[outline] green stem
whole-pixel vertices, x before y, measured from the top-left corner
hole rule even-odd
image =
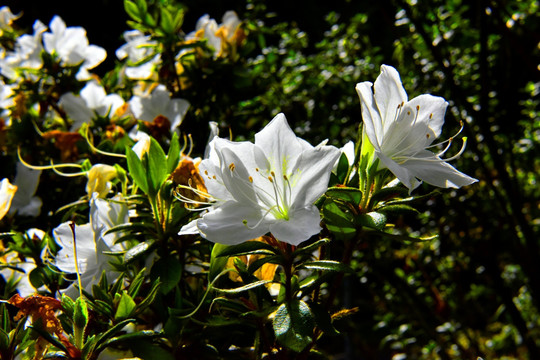
[[[163,234],[163,229],[162,224],[157,196],[155,196],[150,198],[150,202],[154,216],[155,223],[159,239]]]
[[[286,280],[286,285],[285,283],[286,289],[286,300],[287,302],[291,301],[293,297],[292,295],[291,282],[292,284],[291,278],[292,280],[292,267],[293,259],[291,255],[292,255],[292,250],[291,245],[287,244],[286,244],[285,252],[286,262],[284,268]]]

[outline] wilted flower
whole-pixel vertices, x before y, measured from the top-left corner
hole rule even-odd
[[[370,82],[363,82],[355,85],[360,98],[365,132],[374,149],[376,157],[381,161],[380,168],[387,168],[411,191],[421,184],[420,179],[432,185],[445,188],[451,187],[456,188],[478,181],[460,172],[446,162],[462,153],[448,159],[439,158],[449,148],[452,138],[448,141],[448,146],[438,154],[426,150],[439,144],[432,145],[433,140],[441,134],[445,111],[448,104],[443,98],[425,94],[408,101],[407,95],[403,87],[398,73],[393,67],[384,65],[374,85]]]
[[[107,95],[104,88],[95,81],[89,81],[86,85],[80,92],[80,96],[70,93],[64,94],[59,101],[59,105],[65,110],[67,114],[74,122],[71,127],[71,131],[76,131],[83,123],[90,123],[93,118],[97,115],[102,117],[113,114],[124,105],[124,100],[117,94],[111,94]]]
[[[106,271],[107,279],[112,282],[119,275],[110,263],[111,257],[107,252],[122,250],[122,245],[115,244],[115,240],[123,234],[119,232],[104,234],[108,229],[128,222],[128,210],[126,205],[116,202],[122,199],[117,196],[111,201],[98,198],[98,193],[94,193],[90,202],[90,223],[74,226],[78,263],[78,269],[81,276],[82,287],[86,289],[99,281],[103,271]],[[53,233],[56,241],[62,248],[55,257],[55,265],[61,270],[67,273],[76,273],[74,250],[74,241],[70,223],[66,222],[54,229]],[[73,283],[66,291],[67,295],[73,298],[79,297]]]
[[[45,139],[54,139],[54,146],[60,150],[60,156],[62,161],[66,162],[78,159],[79,155],[78,151],[77,142],[83,140],[83,136],[78,132],[72,132],[57,130],[49,130],[51,131],[44,132],[41,136]]]
[[[129,102],[130,107],[135,117],[140,120],[148,122],[152,122],[156,117],[161,116],[167,118],[170,123],[170,129],[173,130],[180,125],[190,105],[186,99],[176,98],[171,99],[170,94],[165,87],[166,86],[160,84],[152,90],[152,91],[141,96],[137,95],[133,96]]]
[[[283,114],[279,114],[261,131],[255,135],[255,143],[247,142],[234,142],[215,137],[210,144],[211,148],[209,158],[202,161],[199,167],[208,192],[204,194],[195,189],[191,189],[198,195],[206,197],[211,206],[202,217],[187,225],[181,230],[181,234],[197,231],[208,240],[225,244],[235,244],[259,237],[270,231],[278,240],[296,245],[320,232],[320,213],[314,203],[327,189],[330,173],[335,162],[340,153],[337,148],[323,144],[313,147],[304,140],[296,137],[290,128]]]

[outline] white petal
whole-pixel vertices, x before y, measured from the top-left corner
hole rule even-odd
[[[256,238],[265,234],[269,231],[269,222],[261,219],[262,215],[259,209],[247,206],[234,201],[230,201],[204,215],[197,221],[197,225],[203,237],[213,242],[231,245],[241,243]],[[244,221],[248,222],[245,225]]]
[[[84,68],[91,69],[102,63],[105,59],[107,54],[105,49],[101,47],[94,45],[89,45],[84,52],[84,56],[85,60],[83,66]]]
[[[125,103],[123,99],[120,95],[116,94],[109,94],[104,98],[100,108],[97,111],[100,116],[105,116],[108,112],[110,117],[111,116],[116,112],[116,110],[123,106],[124,102]]]
[[[374,97],[382,119],[384,134],[393,121],[397,120],[397,113],[399,105],[407,102],[407,95],[403,87],[399,74],[396,69],[390,66],[382,65],[380,74],[377,78],[374,85]]]
[[[255,144],[263,150],[272,166],[272,170],[281,172],[275,175],[279,177],[290,172],[294,163],[304,148],[305,144],[301,144],[287,122],[284,114],[280,113],[268,124],[259,132],[255,136]]]
[[[197,223],[199,219],[195,219],[190,222],[182,227],[179,232],[178,235],[193,235],[198,234],[200,233],[198,227],[197,228]]]
[[[248,142],[230,143],[234,146],[218,149],[218,153],[221,157],[221,169],[222,179],[226,188],[228,189],[233,198],[240,202],[254,206],[256,206],[258,202],[253,184],[250,180],[250,176],[248,168],[254,168],[249,165],[254,163],[252,154],[254,145]],[[217,142],[216,147],[221,143]]]
[[[13,198],[17,190],[17,186],[11,184],[7,178],[5,178],[0,181],[0,219],[2,219],[9,210],[11,206]]]
[[[171,130],[173,130],[180,125],[188,110],[190,106],[190,104],[187,100],[183,99],[176,98],[171,100],[169,105],[167,117],[171,120]]]
[[[408,189],[409,187],[409,193],[421,184],[421,181],[418,181],[415,176],[410,172],[406,166],[400,165],[396,163],[396,162],[380,152],[376,152],[377,157],[379,158],[383,165],[389,169]],[[379,168],[383,168],[381,165]]]
[[[85,100],[80,97],[75,95],[72,93],[68,93],[61,96],[59,103],[60,106],[65,110],[67,114],[74,122],[71,128],[71,132],[77,129],[84,123],[90,123],[94,115],[93,110],[88,107]]]
[[[293,198],[292,209],[301,208],[313,204],[327,189],[332,168],[339,157],[341,153],[335,146],[321,146],[302,152],[294,166],[295,172],[291,180],[292,184]]]
[[[90,81],[80,92],[80,96],[86,103],[89,108],[94,109],[100,107],[102,103],[106,96],[105,89],[101,86],[95,81]]]
[[[416,177],[432,185],[443,188],[459,188],[479,181],[459,171],[443,160],[437,157],[431,152],[426,150],[420,154],[414,159],[410,160],[403,164]]]
[[[53,230],[53,234],[56,241],[62,248],[57,254],[55,258],[55,264],[62,271],[75,274],[76,270],[74,256],[73,235],[69,223],[63,223]],[[77,248],[77,257],[79,261],[79,272],[83,273],[87,270],[88,266],[93,266],[96,261],[96,249],[94,239],[94,234],[89,223],[83,225],[76,225],[75,229]]]
[[[14,185],[18,187],[13,199],[10,211],[10,213],[17,211],[19,215],[34,216],[39,215],[40,208],[42,203],[40,199],[34,196],[38,186],[41,173],[41,171],[31,169],[18,162],[17,165],[17,174],[14,181]]]
[[[313,205],[309,207],[297,209],[293,212],[290,213],[290,217],[288,221],[282,220],[270,225],[270,231],[276,239],[293,245],[297,245],[315,235],[321,231],[320,222],[321,219],[319,211],[316,206]]]
[[[415,125],[424,128],[423,124],[425,123],[425,127],[429,128],[431,137],[431,141],[440,136],[443,124],[444,124],[444,117],[448,103],[444,98],[427,94],[423,94],[411,100],[408,104],[415,112],[418,107],[419,114]]]
[[[379,150],[380,146],[383,139],[383,128],[382,119],[376,104],[372,89],[372,82],[363,82],[356,85],[356,90],[359,96],[361,104],[362,117],[364,125],[364,131],[372,145]]]
[[[90,220],[94,233],[101,237],[107,246],[107,247],[117,249],[120,247],[114,245],[114,241],[122,235],[122,233],[116,232],[102,236],[104,232],[116,226],[128,223],[128,209],[126,204],[106,200],[98,197],[98,193],[93,193],[90,203]],[[119,201],[123,200],[118,196],[113,199]]]

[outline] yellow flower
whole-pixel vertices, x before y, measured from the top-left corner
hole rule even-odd
[[[88,181],[86,189],[88,194],[91,196],[94,192],[97,192],[99,198],[104,198],[111,189],[111,181],[117,174],[117,170],[112,166],[104,164],[95,164],[87,173]]]
[[[4,217],[9,210],[13,198],[17,190],[17,186],[11,184],[7,178],[4,178],[0,183],[0,220]]]

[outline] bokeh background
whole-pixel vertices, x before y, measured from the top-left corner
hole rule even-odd
[[[183,31],[192,32],[199,17],[207,13],[218,20],[226,10],[235,10],[248,26],[248,41],[254,45],[242,52],[244,60],[232,70],[225,67],[181,95],[202,111],[187,113],[182,130],[193,134],[198,151],[205,146],[207,121],[217,121],[224,127],[230,127],[238,138],[248,138],[277,113],[284,112],[298,134],[316,143],[326,138],[337,147],[355,139],[361,119],[359,102],[354,87],[358,81],[374,81],[382,63],[397,67],[410,98],[426,92],[443,97],[449,102],[443,138],[455,135],[463,123],[462,135],[468,139],[466,153],[451,163],[480,182],[459,190],[441,191],[417,203],[421,215],[396,217],[395,225],[415,234],[439,234],[435,240],[413,243],[374,239],[364,241],[354,256],[355,276],[348,276],[341,298],[345,306],[356,310],[353,316],[335,322],[342,335],[337,339],[329,337],[325,346],[344,359],[474,359],[478,358],[540,359],[540,189],[537,183],[540,169],[540,121],[538,116],[540,99],[540,35],[539,2],[530,0],[438,0],[430,1],[396,0],[364,1],[187,1],[181,2],[186,10]],[[83,26],[91,43],[106,48],[109,58],[94,71],[101,76],[115,67],[114,51],[123,44],[122,33],[128,29],[122,0],[70,1],[43,1],[11,0],[4,3],[24,15],[16,24],[29,30],[37,18],[47,25],[53,15],[60,15],[69,26]],[[44,208],[57,209],[55,199],[44,199]],[[426,185],[417,190],[427,195],[432,189]],[[47,210],[39,221],[46,223]]]

